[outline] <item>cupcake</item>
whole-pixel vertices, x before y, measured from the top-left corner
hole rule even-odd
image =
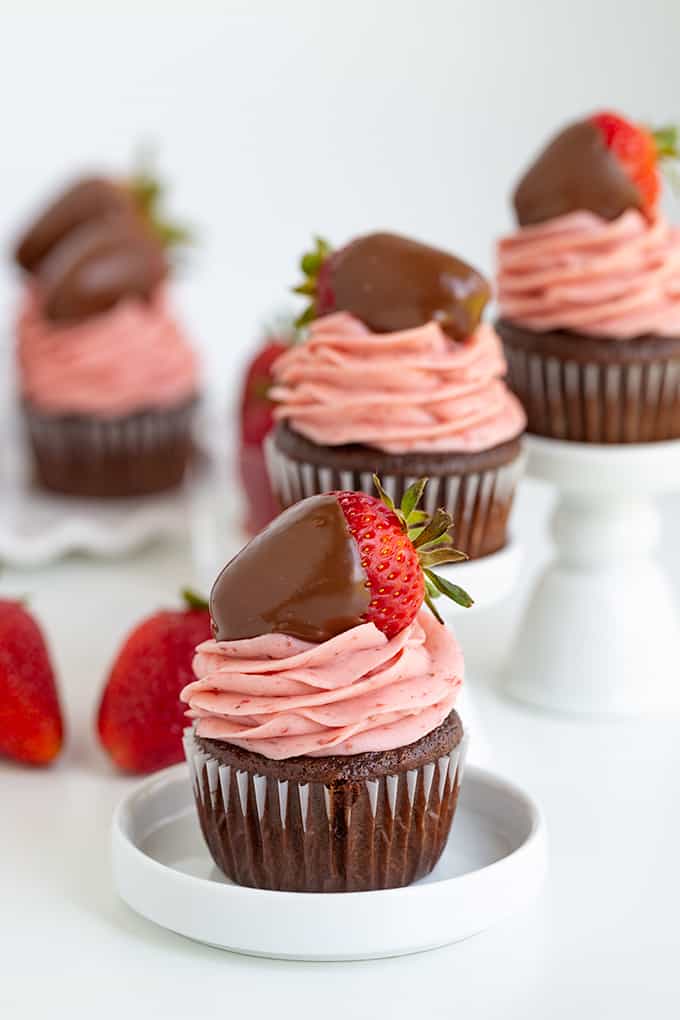
[[[522,462],[520,437],[526,421],[522,408],[504,384],[505,364],[501,346],[492,326],[480,320],[491,291],[479,272],[452,255],[393,234],[375,234],[356,239],[335,253],[321,243],[317,252],[302,259],[308,280],[298,289],[314,297],[304,319],[309,328],[306,340],[286,353],[273,365],[276,430],[268,441],[268,463],[273,487],[283,507],[311,494],[341,487],[370,492],[372,473],[379,474],[389,495],[397,502],[416,477],[429,476],[426,510],[443,505],[455,521],[454,541],[473,559],[503,548],[515,488]]]
[[[454,706],[463,676],[463,659],[456,641],[439,619],[422,606],[438,590],[469,606],[467,595],[433,571],[432,565],[461,558],[446,537],[450,519],[442,510],[430,521],[415,507],[422,484],[408,491],[401,509],[359,492],[338,492],[312,496],[287,509],[240,552],[220,573],[209,599],[214,639],[199,645],[194,662],[195,679],[180,694],[194,723],[184,736],[201,830],[213,859],[227,877],[244,886],[292,891],[336,892],[404,886],[432,871],[446,843],[457,803],[466,739]]]
[[[658,207],[661,185],[658,164],[661,157],[675,155],[674,133],[668,129],[654,134],[614,113],[600,113],[569,126],[554,138],[524,175],[513,196],[518,228],[498,243],[498,300],[501,317],[497,324],[509,366],[509,383],[526,407],[529,432],[557,439],[599,443],[644,442],[680,438],[680,230],[670,225]]]
[[[169,266],[164,243],[181,236],[154,218],[158,189],[147,176],[126,184],[97,177],[78,181],[55,200],[30,227],[17,245],[16,258],[25,275],[24,295],[17,325],[18,375],[24,416],[38,484],[47,489],[75,496],[108,498],[136,496],[160,491],[180,484],[192,452],[192,426],[199,390],[197,357],[168,306],[166,287]]]

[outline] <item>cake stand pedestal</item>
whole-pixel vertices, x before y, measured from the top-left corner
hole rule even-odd
[[[549,709],[591,715],[680,714],[680,626],[673,591],[655,552],[660,530],[660,516],[654,500],[660,493],[680,489],[680,441],[623,445],[597,445],[529,437],[529,475],[556,484],[560,495],[551,523],[557,553],[536,584],[520,626],[505,679],[506,690],[517,699]]]

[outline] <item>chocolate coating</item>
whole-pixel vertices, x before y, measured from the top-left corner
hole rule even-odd
[[[128,192],[113,181],[97,177],[80,179],[61,194],[42,212],[17,243],[15,254],[16,261],[25,271],[33,272],[53,248],[74,229],[89,221],[113,214],[132,218],[136,216],[134,201]]]
[[[576,210],[589,210],[608,220],[613,220],[629,208],[641,208],[642,198],[636,186],[623,170],[616,158],[606,147],[600,131],[595,124],[586,120],[572,124],[556,135],[522,177],[514,193],[513,200],[518,222],[521,226],[540,223]]]
[[[38,278],[42,289],[44,313],[50,320],[58,322],[75,322],[108,310],[126,295],[148,299],[166,274],[167,266],[161,245],[138,223],[115,217],[87,221],[67,236],[39,263]]]
[[[211,592],[210,609],[216,640],[239,640],[270,633],[282,633],[308,641],[321,642],[361,623],[370,601],[366,575],[360,563],[358,548],[349,531],[343,512],[334,495],[326,494],[305,499],[286,510],[240,551],[220,573]]]
[[[330,285],[332,289],[335,310],[351,312],[375,332],[388,332],[418,327],[434,319],[454,340],[465,340],[479,323],[483,309],[490,297],[490,288],[483,276],[465,262],[446,252],[391,233],[377,233],[358,238],[331,255]]]

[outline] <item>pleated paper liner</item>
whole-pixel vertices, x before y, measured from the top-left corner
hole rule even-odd
[[[36,480],[44,488],[65,494],[96,498],[123,498],[163,491],[179,484],[194,450],[193,427],[198,401],[194,399],[174,408],[149,410],[117,418],[103,419],[92,416],[53,416],[41,414],[27,404],[24,408],[25,424],[34,459]]]
[[[397,504],[406,490],[419,477],[428,476],[430,480],[424,494],[422,506],[431,515],[438,506],[448,510],[454,518],[453,539],[455,544],[472,558],[488,555],[504,547],[507,540],[507,526],[517,483],[524,468],[524,458],[519,439],[470,458],[472,464],[483,464],[487,459],[489,466],[456,473],[445,473],[443,458],[414,454],[403,457],[406,469],[398,472],[391,467],[395,460],[375,450],[372,468],[346,466],[348,457],[344,456],[342,466],[326,465],[292,456],[282,448],[276,432],[266,440],[267,465],[273,490],[283,509],[306,497],[334,490],[354,490],[376,495],[372,477],[374,471],[379,475],[384,489]],[[456,462],[462,461],[462,455],[457,455]]]
[[[436,864],[447,841],[456,808],[468,736],[464,735],[445,753],[405,771],[368,778],[325,782],[283,780],[220,761],[201,749],[191,727],[185,731],[184,742],[202,832],[215,863],[226,876],[241,885],[269,889],[308,892],[336,892],[384,889],[405,886],[429,873]]]
[[[551,438],[604,444],[649,442],[680,438],[680,339],[651,336],[628,340],[601,339],[562,332],[536,333],[501,320],[496,326],[503,341],[508,365],[508,383],[524,405],[528,419],[528,431]]]

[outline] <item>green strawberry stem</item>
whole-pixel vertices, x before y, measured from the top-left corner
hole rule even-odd
[[[659,160],[670,159],[677,159],[680,155],[680,151],[678,147],[678,128],[674,125],[667,125],[650,131],[656,146],[657,156]]]
[[[378,476],[373,474],[374,485],[382,502],[395,513],[417,552],[424,578],[425,586],[424,602],[439,622],[444,622],[434,603],[434,599],[443,595],[465,608],[472,606],[474,601],[465,590],[437,574],[432,568],[439,565],[467,560],[467,555],[453,546],[450,534],[454,518],[445,510],[439,507],[431,517],[417,508],[428,482],[427,478],[418,479],[405,492],[399,508],[385,491]]]
[[[300,268],[303,274],[303,281],[291,289],[294,293],[311,298],[311,302],[295,321],[295,325],[298,329],[302,328],[315,318],[318,277],[321,267],[332,250],[331,244],[322,237],[315,236],[315,247],[309,252],[304,253],[300,260]]]
[[[207,600],[193,590],[187,587],[182,589],[181,594],[183,600],[185,604],[186,609],[191,610],[208,610],[209,606]]]
[[[174,248],[188,244],[192,239],[192,232],[184,225],[170,221],[163,214],[161,208],[164,196],[164,188],[157,174],[154,156],[147,148],[139,153],[134,171],[126,183],[142,215],[150,225],[165,247]]]

